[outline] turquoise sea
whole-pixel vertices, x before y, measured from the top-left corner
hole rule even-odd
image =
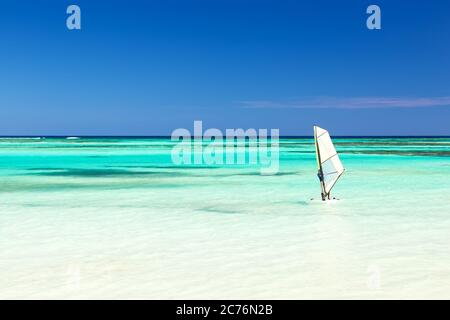
[[[75,298],[242,299],[359,298],[450,298],[450,138],[341,138],[333,140],[347,171],[332,192],[341,200],[325,203],[310,199],[320,197],[313,140],[309,138],[280,139],[280,169],[277,175],[261,175],[258,166],[190,165],[175,166],[171,160],[172,141],[164,138],[33,138],[0,138],[0,286],[0,298]]]

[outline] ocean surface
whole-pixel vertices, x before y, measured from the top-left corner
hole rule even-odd
[[[380,298],[450,298],[450,138],[339,138],[334,141],[346,171],[333,190],[333,195],[341,200],[324,203],[317,200],[320,196],[313,140],[308,138],[280,139],[279,172],[275,175],[261,175],[259,165],[175,165],[170,158],[174,143],[168,139],[124,138],[33,138],[0,138],[0,294],[0,298],[60,299],[95,298],[221,299]]]

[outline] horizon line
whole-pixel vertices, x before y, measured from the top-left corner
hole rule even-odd
[[[171,135],[0,135],[0,139],[5,138],[171,138]],[[332,138],[450,138],[450,135],[332,135]],[[279,139],[300,138],[310,138],[315,136],[313,135],[280,135]]]

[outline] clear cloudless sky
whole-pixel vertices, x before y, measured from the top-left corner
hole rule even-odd
[[[340,105],[296,107],[294,101],[315,100],[326,96],[332,99],[370,99],[449,100],[450,94],[450,1],[425,1],[377,0],[371,1],[333,0],[290,1],[284,0],[167,0],[129,1],[109,0],[9,1],[1,0],[0,5],[0,135],[169,135],[175,129],[181,127],[192,129],[194,120],[203,120],[204,128],[279,128],[282,135],[311,135],[313,123],[329,129],[333,135],[450,135],[450,106],[442,103],[398,107],[394,104],[366,107],[362,105],[350,108]],[[69,31],[66,27],[66,9],[69,4],[79,4],[82,14],[82,30]],[[368,30],[366,26],[366,9],[372,3],[381,7],[382,30]],[[265,101],[261,106],[250,108],[244,102]]]

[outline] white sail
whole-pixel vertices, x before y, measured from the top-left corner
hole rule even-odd
[[[323,179],[323,184],[322,188],[326,196],[329,193],[339,178],[345,170],[341,162],[333,144],[330,136],[327,130],[316,126],[314,126],[314,134],[316,146],[316,153],[318,164],[318,169],[322,171]]]

